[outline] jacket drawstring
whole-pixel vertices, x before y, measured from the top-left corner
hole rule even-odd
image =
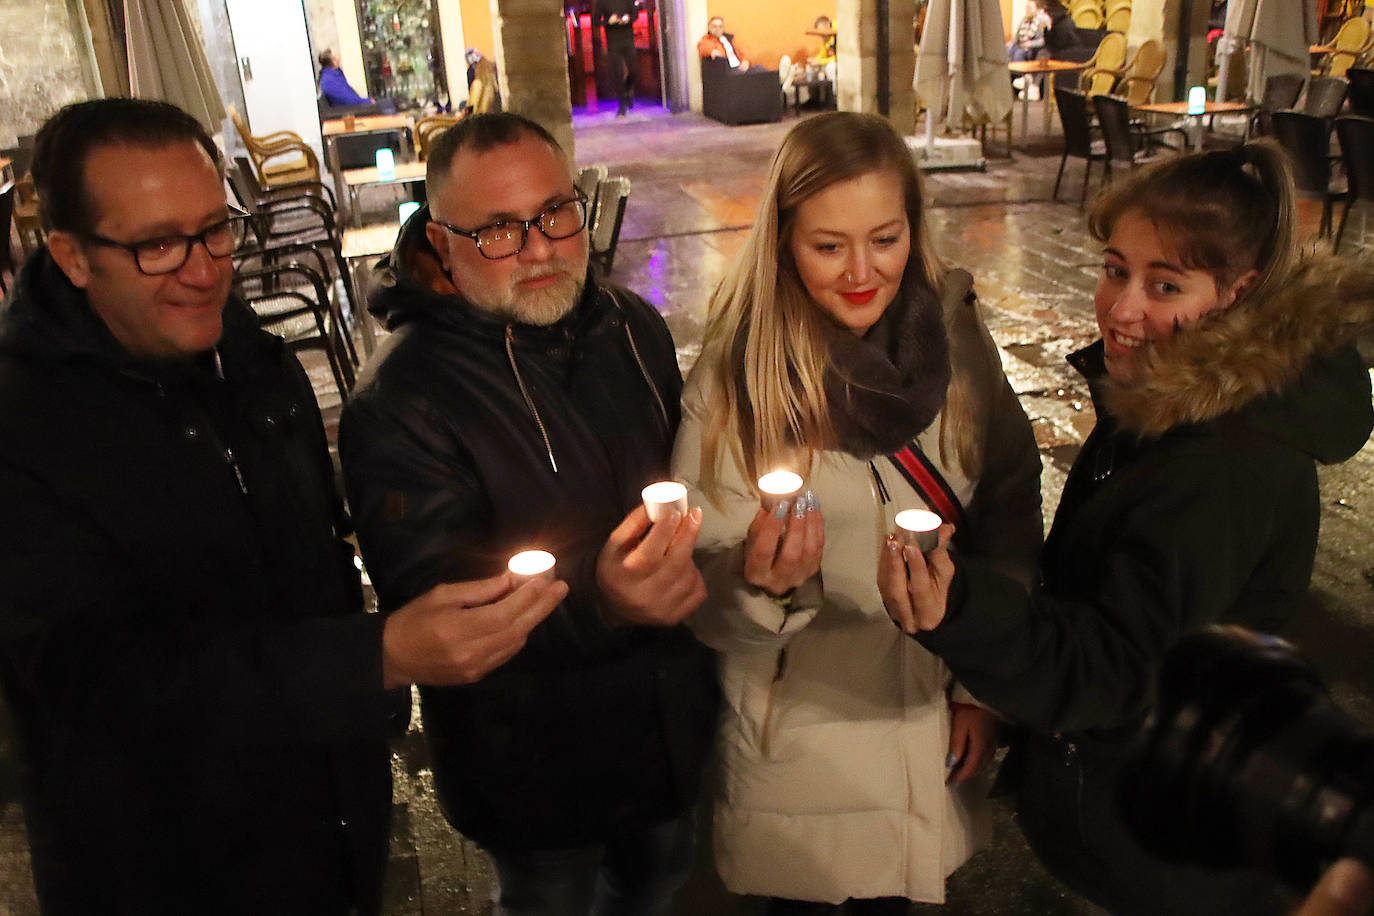
[[[509,363],[523,399],[542,437],[553,472],[558,474],[558,468],[547,431],[519,371],[513,348],[513,326],[508,324],[505,329],[505,347]]]
[[[642,376],[654,397],[666,428],[671,426],[664,402],[641,357],[627,317],[624,319],[624,309],[614,291],[607,287],[606,291],[617,309],[623,317],[625,333],[633,356]]]
[[[504,342],[509,364],[525,404],[539,431],[546,448],[549,461],[554,473],[558,473],[558,468],[550,440],[546,428],[520,373],[513,346],[514,325],[508,324],[505,328]],[[624,317],[624,310],[613,290],[605,289],[618,311],[622,316],[622,322],[630,349],[637,367],[653,396],[666,429],[670,426],[670,420],[662,397],[647,369],[640,354],[628,320]]]

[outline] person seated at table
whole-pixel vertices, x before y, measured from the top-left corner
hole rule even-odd
[[[698,53],[701,58],[725,58],[732,69],[743,71],[748,69],[750,65],[749,61],[743,57],[735,43],[733,33],[725,33],[723,17],[713,15],[708,22],[707,34],[698,41]]]
[[[331,49],[325,49],[316,57],[320,66],[319,87],[320,95],[328,106],[343,108],[360,105],[377,104],[383,114],[395,114],[396,108],[394,100],[389,98],[375,100],[358,94],[350,85],[345,74],[338,65]]]
[[[781,56],[778,67],[783,95],[792,91],[794,84],[799,83],[804,84],[797,89],[798,105],[810,101],[811,89],[806,83],[821,79],[828,80],[833,88],[836,81],[836,36],[831,19],[823,14],[815,18],[812,29],[806,33],[821,38],[821,46],[815,54],[809,57],[802,56],[794,62],[787,53]]]
[[[1052,23],[1045,10],[1035,3],[1028,8],[1025,16],[1018,26],[1014,37],[1007,45],[1008,60],[1012,62],[1033,60],[1041,48],[1045,47],[1045,36]]]
[[[1068,10],[1060,0],[1036,0],[1036,4],[1049,20],[1044,37],[1044,47],[1037,53],[1038,57],[1047,57],[1051,59],[1064,59],[1064,52],[1080,47],[1082,43],[1076,26]]]

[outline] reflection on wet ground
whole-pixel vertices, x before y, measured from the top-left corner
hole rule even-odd
[[[1051,200],[1060,151],[1057,132],[1048,137],[1032,133],[1028,150],[1017,150],[1014,159],[990,159],[986,172],[931,172],[926,177],[930,229],[944,258],[972,272],[992,335],[1003,349],[1006,371],[1032,420],[1045,462],[1044,485],[1047,518],[1053,511],[1065,473],[1094,419],[1085,388],[1063,361],[1064,355],[1096,338],[1091,298],[1100,253],[1085,231],[1075,195],[1081,186],[1081,160],[1069,161],[1059,203]],[[633,181],[612,279],[644,295],[663,312],[677,342],[680,362],[686,371],[698,354],[709,294],[744,241],[778,141],[793,122],[728,128],[696,117],[635,108],[625,120],[599,116],[577,126],[577,164],[604,164]],[[1342,467],[1323,469],[1323,526],[1308,612],[1291,635],[1314,657],[1341,702],[1369,723],[1374,718],[1374,613],[1374,551],[1374,445]],[[387,914],[489,913],[491,872],[480,851],[453,833],[436,810],[422,736],[413,730],[398,743],[393,761],[397,784]],[[997,805],[997,839],[950,879],[946,914],[1072,914],[1089,912],[1081,902],[1046,875],[1028,851],[1004,805]],[[35,913],[22,822],[12,783],[0,783],[0,913]],[[759,913],[758,901],[726,898],[705,863],[694,874],[679,906],[679,916]],[[1356,214],[1343,249],[1353,257],[1369,257],[1362,216]],[[1305,225],[1315,230],[1317,208],[1304,202]],[[320,395],[327,408],[338,402],[323,382]],[[1039,111],[1028,122],[1039,129]]]

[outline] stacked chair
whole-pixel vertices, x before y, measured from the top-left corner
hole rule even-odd
[[[1273,135],[1272,116],[1274,112],[1295,107],[1307,80],[1299,74],[1288,73],[1269,76],[1266,80],[1262,96],[1257,109],[1251,116],[1249,131],[1251,135],[1260,137]]]
[[[325,353],[342,399],[351,391],[359,360],[345,312],[356,318],[358,305],[352,294],[348,271],[341,249],[341,229],[331,188],[315,180],[271,188],[261,187],[248,160],[241,156],[228,170],[231,189],[239,205],[250,214],[245,241],[235,255],[235,287],[257,314],[263,327],[283,336],[294,349],[317,349]]]

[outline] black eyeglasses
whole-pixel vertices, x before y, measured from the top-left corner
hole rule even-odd
[[[531,226],[535,226],[550,240],[566,239],[580,232],[586,226],[587,214],[586,198],[579,189],[574,198],[554,204],[533,218],[526,220],[502,220],[469,232],[439,220],[430,220],[453,234],[471,239],[476,243],[479,253],[487,259],[500,259],[518,254],[525,246]]]
[[[248,213],[230,208],[230,216],[195,235],[167,235],[131,243],[122,242],[89,232],[77,233],[81,238],[92,243],[124,250],[132,255],[139,270],[146,275],[154,276],[172,273],[180,269],[189,257],[192,246],[199,241],[211,256],[217,258],[230,256],[243,240]]]

